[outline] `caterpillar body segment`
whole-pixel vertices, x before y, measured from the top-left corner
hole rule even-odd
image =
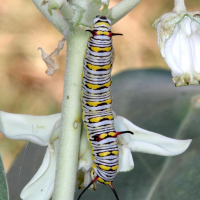
[[[81,93],[83,111],[82,116],[84,124],[87,130],[87,137],[92,148],[92,152],[93,164],[91,174],[92,182],[83,190],[78,199],[79,200],[81,196],[92,184],[96,187],[95,183],[96,181],[100,183],[109,185],[113,191],[118,200],[118,197],[112,183],[117,172],[119,161],[119,155],[117,139],[117,135],[121,134],[121,132],[116,132],[114,126],[114,117],[111,109],[112,99],[110,86],[111,86],[112,55],[113,50],[112,43],[112,36],[122,34],[115,34],[111,32],[111,21],[104,16],[97,16],[94,20],[92,30],[87,30],[91,33],[88,42],[84,60],[84,66],[82,76],[82,95]]]
[[[110,134],[115,132],[114,125],[114,119],[111,108],[112,99],[110,86],[111,84],[111,75],[110,75],[112,67],[112,45],[111,30],[110,26],[111,22],[110,20],[104,17],[96,17],[94,22],[89,41],[88,41],[86,53],[84,61],[84,65],[82,87],[83,94],[82,98],[83,112],[83,120],[85,125],[87,129],[88,138],[92,147],[92,153],[94,157],[93,172],[94,170],[94,179],[96,176],[100,177],[96,180],[104,184],[109,184],[114,178],[116,174],[118,165],[118,153],[114,154],[111,152],[118,152],[117,139]]]

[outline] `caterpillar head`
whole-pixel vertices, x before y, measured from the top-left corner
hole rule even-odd
[[[111,29],[111,20],[107,18],[104,16],[96,16],[96,18],[94,20],[92,28],[94,32],[95,30],[98,31],[110,31]]]
[[[109,19],[105,16],[96,16],[96,18],[95,18],[92,26],[92,30],[85,30],[88,31],[92,34],[92,36],[96,37],[96,39],[108,39],[112,37],[113,36],[117,35],[121,35],[123,34],[116,33],[112,33],[111,30],[111,20]]]

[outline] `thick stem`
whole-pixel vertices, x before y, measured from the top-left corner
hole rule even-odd
[[[108,11],[108,13],[107,17],[112,20],[112,25],[114,24],[122,18],[132,10],[141,0],[124,0],[122,1]]]
[[[186,12],[186,7],[184,1],[185,0],[174,0],[174,7],[173,12],[177,13],[178,14],[183,13],[181,12]]]
[[[59,138],[59,149],[57,165],[54,194],[53,199],[56,200],[62,200],[64,199],[69,200],[73,200],[74,196],[77,169],[78,167],[78,162],[79,144],[81,128],[81,90],[82,79],[81,76],[83,68],[83,59],[86,47],[87,42],[88,34],[78,29],[71,27],[68,37],[67,48],[67,56],[65,73],[64,88],[63,100],[62,109],[62,113],[61,132]]]

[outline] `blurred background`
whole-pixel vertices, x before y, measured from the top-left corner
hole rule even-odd
[[[55,29],[37,9],[31,0],[17,0],[15,1],[5,1],[0,4],[0,76],[1,83],[0,86],[0,110],[13,113],[36,115],[47,115],[60,112],[62,99],[63,84],[65,60],[66,44],[64,48],[55,59],[60,67],[52,78],[45,73],[46,66],[41,57],[41,51],[37,50],[40,46],[49,54],[57,47],[58,41],[62,39],[62,35]],[[173,0],[164,1],[158,0],[144,0],[126,16],[112,27],[112,32],[123,33],[123,37],[118,37],[113,39],[116,56],[113,68],[112,75],[117,74],[125,70],[132,69],[142,69],[146,68],[168,69],[160,54],[157,43],[157,36],[155,28],[152,26],[153,22],[163,14],[172,11],[174,4]],[[0,132],[0,150],[6,171],[8,171],[14,160],[26,143],[22,141],[15,141],[5,138]],[[188,12],[200,10],[200,0],[185,0],[186,5]],[[111,0],[110,8],[121,1],[115,0]]]

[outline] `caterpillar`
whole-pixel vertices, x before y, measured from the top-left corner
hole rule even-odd
[[[86,52],[84,58],[84,64],[82,76],[82,90],[81,95],[83,112],[82,113],[82,118],[87,131],[87,137],[90,144],[93,162],[91,173],[91,177],[92,181],[90,183],[82,192],[77,199],[79,200],[83,193],[93,184],[95,190],[96,186],[96,182],[109,185],[118,200],[119,200],[118,196],[114,188],[112,183],[117,172],[119,160],[119,153],[118,149],[117,136],[124,133],[133,133],[129,131],[116,132],[114,126],[114,119],[111,107],[112,102],[111,89],[111,80],[112,58],[112,53],[113,49],[112,42],[112,36],[123,34],[113,33],[111,31],[111,21],[104,16],[97,16],[95,19],[91,30],[86,30],[90,32],[90,36],[87,45]]]

